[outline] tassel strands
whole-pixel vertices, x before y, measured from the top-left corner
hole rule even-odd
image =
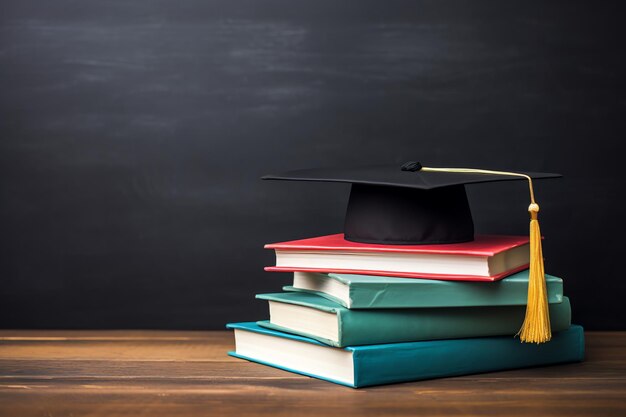
[[[522,327],[518,333],[521,341],[531,343],[542,343],[551,340],[551,329],[549,317],[546,285],[542,249],[540,228],[537,216],[540,207],[535,203],[532,203],[529,208],[531,218],[530,225],[530,248],[531,254],[530,259],[529,276],[528,300],[525,318]]]
[[[548,341],[552,338],[548,306],[540,228],[538,218],[539,206],[535,201],[532,180],[530,176],[521,173],[465,168],[444,168],[420,167],[420,171],[429,172],[468,173],[515,176],[528,179],[531,204],[528,209],[530,216],[530,255],[529,276],[528,297],[525,318],[521,328],[517,334],[522,342],[540,344]]]

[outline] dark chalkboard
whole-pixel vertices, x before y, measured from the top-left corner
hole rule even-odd
[[[337,184],[263,183],[260,175],[295,168],[418,160],[431,165],[455,165],[564,173],[565,178],[538,184],[547,272],[565,278],[565,290],[572,300],[575,321],[593,329],[625,328],[623,261],[622,166],[626,100],[623,14],[618,2],[568,1],[307,1],[169,0],[69,1],[21,0],[0,5],[0,327],[67,328],[222,328],[227,321],[262,319],[267,306],[253,298],[256,292],[279,290],[290,276],[262,272],[274,257],[262,248],[264,243],[340,231],[349,187]],[[524,183],[471,186],[468,190],[478,231],[522,235],[528,229]]]

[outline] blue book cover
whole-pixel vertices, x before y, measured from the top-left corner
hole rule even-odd
[[[526,311],[526,306],[490,306],[470,307],[356,310],[346,308],[325,298],[314,294],[295,292],[260,294],[256,298],[268,300],[270,309],[270,320],[257,323],[262,327],[312,338],[329,345],[337,347],[445,339],[453,339],[492,336],[514,336],[522,326]],[[563,296],[562,303],[549,304],[550,320],[552,333],[568,329],[571,323],[571,310],[568,298]]]
[[[526,306],[528,297],[528,283],[529,271],[527,269],[495,282],[446,281],[427,279],[358,275],[332,273],[294,272],[293,285],[284,287],[285,291],[296,291],[317,294],[350,309],[418,308],[435,307],[469,307],[492,306]],[[546,285],[549,303],[561,303],[563,296],[563,279],[545,273]]]
[[[550,342],[538,345],[521,343],[518,339],[509,336],[425,341],[336,348],[327,346],[315,340],[260,327],[254,322],[228,324],[227,327],[235,331],[236,350],[228,355],[354,388],[377,385],[463,375],[562,363],[583,361],[584,355],[584,332],[581,326],[573,325],[567,330],[554,334]]]

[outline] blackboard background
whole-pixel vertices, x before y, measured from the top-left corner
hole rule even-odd
[[[262,272],[274,256],[261,248],[264,243],[340,231],[349,186],[260,182],[260,175],[294,168],[419,160],[428,164],[561,172],[566,178],[537,184],[547,271],[564,278],[566,292],[572,300],[574,320],[590,329],[626,329],[623,204],[624,119],[626,106],[623,11],[614,2],[558,1],[221,1],[68,1],[22,0],[0,4],[0,327],[59,328],[222,328],[227,321],[264,319],[267,306],[253,298],[256,292],[279,290],[290,276]],[[528,226],[524,183],[471,186],[469,192],[478,231],[524,235]]]

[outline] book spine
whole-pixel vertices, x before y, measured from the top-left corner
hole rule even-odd
[[[353,348],[353,358],[355,369],[355,386],[360,387],[383,384],[471,374],[561,363],[582,361],[584,357],[584,332],[581,326],[572,326],[567,330],[555,334],[550,342],[540,345],[523,343],[512,337],[498,337],[455,340],[440,340],[407,345],[391,344],[386,346]]]
[[[525,306],[501,306],[496,307],[431,308],[425,309],[356,310],[337,309],[339,324],[339,347],[416,341],[425,340],[466,338],[477,337],[515,335],[523,322],[525,313]],[[551,325],[554,333],[569,328],[571,321],[571,308],[568,298],[564,297],[562,303],[550,304]]]

